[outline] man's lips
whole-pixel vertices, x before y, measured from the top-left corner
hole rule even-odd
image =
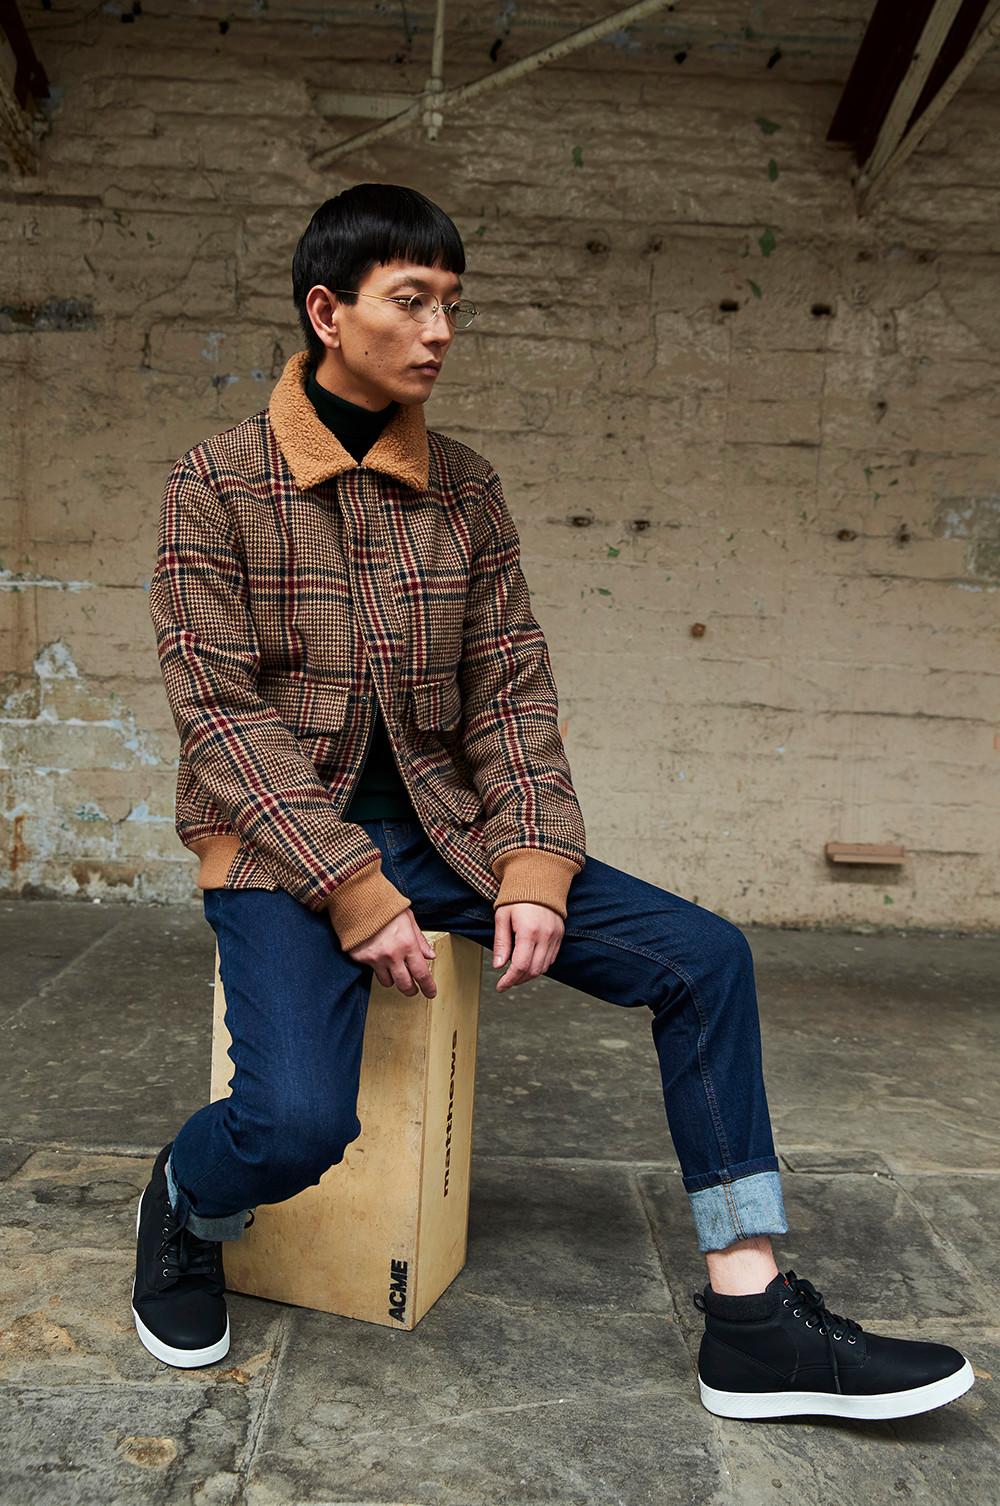
[[[414,369],[427,374],[433,373],[436,374],[440,369],[440,363],[428,362],[414,367]]]

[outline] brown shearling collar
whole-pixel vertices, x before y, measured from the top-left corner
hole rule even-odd
[[[358,465],[354,457],[344,448],[319,417],[304,388],[311,354],[301,349],[288,360],[271,395],[268,413],[274,435],[298,486],[304,490]],[[380,470],[418,490],[427,490],[429,471],[429,452],[423,402],[400,406],[364,457],[364,467]]]

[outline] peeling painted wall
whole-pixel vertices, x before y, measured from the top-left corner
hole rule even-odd
[[[434,144],[414,126],[317,173],[309,155],[367,123],[330,115],[339,93],[419,90],[429,70],[431,8],[235,5],[223,20],[201,2],[156,15],[128,5],[59,14],[29,0],[24,18],[53,83],[37,179],[4,174],[0,254],[0,368],[3,378],[0,570],[0,768],[5,886],[11,892],[164,900],[196,898],[195,866],[172,829],[177,740],[159,677],[146,600],[161,490],[174,458],[191,444],[261,408],[299,338],[289,290],[291,251],[317,203],[355,180],[408,182],[443,203],[467,241],[467,289],[484,310],[473,332],[457,337],[427,420],[481,450],[498,468],[521,531],[524,565],[559,683],[564,738],[588,826],[589,852],[746,924],[997,927],[998,613],[1000,606],[1000,323],[995,319],[1000,63],[990,54],[864,220],[852,208],[850,155],[823,139],[871,8],[865,0],[804,18],[789,5],[666,11],[448,115]],[[461,82],[527,54],[604,12],[559,4],[528,10],[448,5],[446,83]],[[902,868],[832,867],[823,854],[828,840],[903,844]]]

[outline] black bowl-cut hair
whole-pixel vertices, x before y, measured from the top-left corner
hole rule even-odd
[[[295,249],[292,264],[293,297],[314,368],[322,361],[326,349],[313,327],[305,303],[309,290],[318,283],[332,289],[351,289],[355,296],[339,294],[347,305],[355,304],[358,284],[374,267],[399,259],[460,274],[465,271],[464,246],[454,222],[439,206],[415,189],[394,184],[360,183],[325,201],[312,216]]]

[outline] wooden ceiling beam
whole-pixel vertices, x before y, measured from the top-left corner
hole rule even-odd
[[[856,200],[859,213],[864,213],[874,195],[911,155],[984,54],[1000,37],[1000,0],[995,0],[990,11],[953,67],[919,113],[914,109],[910,114],[911,124],[900,134],[886,126],[880,135],[868,164],[861,171],[855,183]]]
[[[827,140],[851,144],[859,171],[855,180],[858,210],[863,213],[877,187],[881,188],[918,145],[972,69],[1000,33],[1000,0],[878,0],[827,134]]]
[[[0,153],[16,171],[26,175],[37,170],[38,156],[37,142],[31,126],[33,100],[49,98],[50,92],[46,73],[34,49],[15,0],[0,0]]]

